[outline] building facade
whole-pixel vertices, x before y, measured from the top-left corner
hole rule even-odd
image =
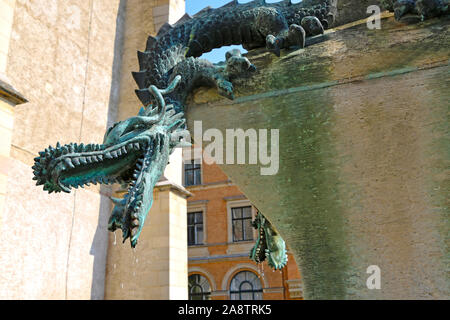
[[[185,188],[194,195],[188,198],[187,216],[188,222],[188,241],[189,299],[235,300],[290,299],[303,299],[301,277],[296,263],[292,255],[288,253],[288,265],[280,271],[273,271],[265,262],[258,265],[249,258],[249,252],[254,245],[257,234],[251,223],[258,211],[245,196],[228,178],[217,165],[207,165],[203,162],[187,160],[184,165],[183,181]]]

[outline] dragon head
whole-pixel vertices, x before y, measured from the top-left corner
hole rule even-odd
[[[153,199],[153,189],[163,173],[169,159],[170,154],[179,143],[179,138],[185,135],[183,113],[176,113],[172,105],[166,106],[163,95],[172,92],[179,82],[181,77],[176,77],[167,90],[160,90],[152,85],[149,89],[155,98],[156,107],[149,106],[141,109],[138,116],[129,118],[115,124],[106,132],[103,144],[91,144],[87,145],[73,143],[61,146],[58,142],[55,148],[51,146],[44,151],[40,152],[38,157],[34,159],[34,179],[37,185],[43,185],[44,190],[50,192],[64,192],[69,193],[71,189],[99,183],[104,184],[121,183],[127,186],[128,191],[123,199],[112,199],[115,206],[109,222],[109,230],[114,231],[118,228],[122,229],[124,242],[129,236],[134,247],[141,232],[146,216],[152,205]]]
[[[270,267],[276,270],[281,269],[287,264],[287,255],[285,242],[269,221],[259,212],[253,222],[253,227],[258,230],[258,237],[255,246],[251,249],[249,257],[257,263],[261,263],[267,259]]]

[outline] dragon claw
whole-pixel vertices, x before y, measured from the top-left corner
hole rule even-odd
[[[299,46],[300,48],[304,48],[305,46],[306,36],[306,32],[303,27],[295,24],[291,24],[293,25],[290,25],[288,34],[287,39],[289,46]]]
[[[308,16],[304,18],[303,18],[301,22],[301,25],[305,31],[307,36],[314,36],[325,33],[324,32],[324,27],[321,22],[317,17],[313,16]]]

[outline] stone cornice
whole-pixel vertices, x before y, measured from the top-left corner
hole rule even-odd
[[[168,180],[163,180],[165,181],[160,181],[155,185],[155,189],[159,191],[165,191],[169,190],[177,193],[186,198],[193,196],[193,194],[186,189],[184,187],[172,182]]]
[[[20,104],[27,103],[28,101],[25,97],[3,79],[0,78],[0,97],[4,99],[10,103],[15,106]]]

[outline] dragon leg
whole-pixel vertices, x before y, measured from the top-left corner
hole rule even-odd
[[[303,27],[306,32],[306,36],[311,37],[309,36],[314,36],[325,33],[324,32],[325,28],[321,21],[316,17],[314,16],[308,16],[304,18],[303,18],[301,22],[302,27]],[[324,24],[327,20],[323,20]]]
[[[271,35],[266,36],[266,48],[270,51],[274,53],[275,55],[280,56],[280,50],[283,48],[288,48],[293,46],[297,46],[301,48],[305,47],[306,35],[306,31],[303,27],[296,24],[291,24],[288,30],[281,33],[277,36]]]
[[[240,77],[255,71],[256,67],[245,57],[241,53],[238,49],[227,51],[225,66],[215,65],[206,60],[190,57],[177,65],[174,69],[173,74],[182,74],[186,75],[181,82],[180,85],[184,92],[190,92],[192,88],[199,85],[199,84],[217,88],[219,94],[229,99],[234,99],[233,86],[231,81],[236,78]],[[178,96],[171,96],[171,100],[178,101],[185,101],[186,97],[184,96]]]
[[[272,34],[267,35],[266,40],[266,48],[270,51],[274,53],[275,55],[280,56],[280,50],[284,48],[289,48],[295,46],[302,48],[305,46],[306,37],[318,35],[324,33],[325,28],[328,27],[328,23],[326,19],[323,19],[322,22],[315,16],[307,16],[302,19],[301,24],[302,25],[292,24],[287,28],[283,30],[276,35]],[[326,27],[324,27],[325,23]]]

